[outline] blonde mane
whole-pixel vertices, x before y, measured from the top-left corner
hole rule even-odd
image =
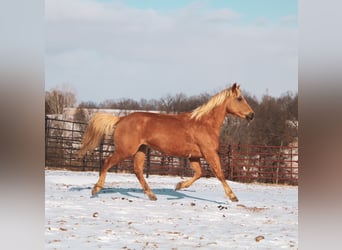
[[[201,119],[204,115],[208,113],[214,108],[222,104],[225,100],[225,99],[231,95],[231,88],[224,90],[212,97],[209,101],[192,111],[191,116],[190,118],[193,119],[197,120]]]

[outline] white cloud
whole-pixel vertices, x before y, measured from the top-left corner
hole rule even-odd
[[[280,19],[281,24],[288,25],[295,24],[299,21],[298,20],[297,16],[293,15],[287,15],[289,16],[285,16]]]
[[[242,83],[242,87],[251,93],[260,96],[267,88],[271,94],[277,95],[286,91],[296,89],[297,83],[297,29],[292,27],[249,24],[238,23],[242,15],[228,9],[209,10],[202,5],[194,5],[171,11],[158,11],[151,9],[133,9],[117,3],[103,3],[90,0],[81,1],[55,0],[48,0],[46,3],[47,35],[46,76],[47,89],[62,82],[69,82],[76,88],[80,99],[100,101],[105,99],[122,97],[145,98],[158,98],[168,93],[182,92],[191,95],[209,91],[235,81]]]
[[[207,13],[206,20],[210,21],[219,22],[229,22],[240,18],[241,15],[235,12],[230,9],[226,8],[221,8],[223,9],[214,10]]]
[[[45,6],[45,10],[46,16],[48,21],[92,21],[107,20],[112,18],[112,12],[113,8],[110,10],[106,8],[107,4],[102,4],[98,2],[91,0],[47,0]]]

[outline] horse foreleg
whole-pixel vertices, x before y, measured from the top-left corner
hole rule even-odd
[[[106,175],[108,171],[110,168],[118,163],[119,163],[120,159],[119,155],[115,152],[114,154],[104,160],[104,165],[100,173],[100,176],[98,181],[94,186],[92,190],[92,195],[94,195],[100,191],[103,187],[105,182]]]
[[[194,175],[191,179],[184,181],[179,182],[176,186],[175,189],[176,190],[183,189],[181,188],[186,188],[190,186],[197,180],[201,177],[202,173],[201,167],[200,164],[200,159],[190,159],[190,164],[192,168],[194,171]]]
[[[144,192],[145,193],[147,194],[150,200],[157,200],[157,198],[150,188],[145,179],[143,175],[143,171],[144,163],[146,152],[146,147],[144,146],[143,145],[135,155],[134,158],[134,172],[141,185]]]
[[[208,153],[210,154],[206,154],[205,157],[210,166],[212,171],[220,182],[222,183],[224,189],[226,194],[230,199],[231,201],[236,202],[238,201],[238,199],[229,186],[225,179],[222,171],[219,156],[216,154],[218,153]]]

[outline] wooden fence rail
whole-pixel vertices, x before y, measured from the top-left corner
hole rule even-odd
[[[219,153],[223,171],[226,179],[242,182],[256,182],[298,185],[298,147],[282,146],[238,145],[232,145],[222,144],[219,149]],[[103,138],[99,147],[95,149],[93,153],[87,154],[82,158],[77,157],[77,151],[80,149],[82,136],[87,124],[82,122],[68,121],[46,117],[45,122],[45,162],[46,168],[53,169],[64,169],[80,171],[99,171],[103,163],[103,159],[111,154],[114,150],[113,142],[111,138]],[[145,173],[147,177],[151,174],[166,175],[174,175],[187,177],[193,175],[193,172],[189,165],[188,159],[164,155],[157,151],[149,149],[145,162]],[[133,159],[128,159],[109,170],[113,172],[133,173]],[[212,177],[213,175],[207,162],[201,158],[203,176],[208,177]]]

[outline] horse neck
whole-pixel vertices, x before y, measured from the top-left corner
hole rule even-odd
[[[219,105],[211,110],[210,112],[202,117],[202,121],[207,124],[218,133],[219,133],[221,127],[226,115],[226,110],[225,105]]]

